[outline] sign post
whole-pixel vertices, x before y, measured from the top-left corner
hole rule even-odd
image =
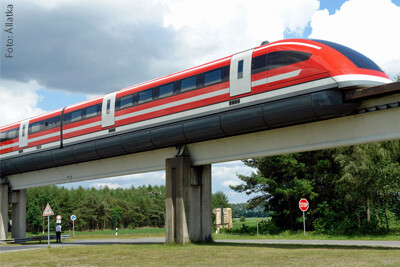
[[[54,215],[54,213],[51,208],[49,204],[48,202],[44,210],[43,215],[43,216],[47,216],[48,218],[48,247],[50,244],[50,230],[49,217],[52,215]]]
[[[73,224],[73,237],[75,237],[74,224],[75,219],[76,221],[76,216],[75,215],[71,215],[70,219],[72,220]]]
[[[61,215],[57,215],[56,218],[56,222],[57,224],[61,224],[62,215],[61,217]]]
[[[307,211],[309,207],[309,202],[304,198],[302,198],[299,202],[299,207],[303,212],[303,223],[304,231],[304,235],[306,234],[305,227],[305,211]]]

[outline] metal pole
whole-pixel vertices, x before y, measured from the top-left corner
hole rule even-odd
[[[48,218],[48,247],[50,245],[50,241],[49,243],[50,238],[49,235],[50,237],[49,231],[50,233],[49,220],[49,216],[47,216]]]
[[[303,211],[303,221],[304,231],[304,235],[306,235],[305,224],[305,211]]]
[[[259,235],[259,230],[258,217],[257,220],[257,235]]]
[[[74,224],[74,219],[73,222],[73,237],[75,237]]]

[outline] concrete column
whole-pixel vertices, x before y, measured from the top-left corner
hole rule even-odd
[[[190,163],[190,158],[186,155],[166,160],[166,242],[170,243],[186,244],[190,241],[195,242],[211,242],[211,165],[200,166],[191,168]]]
[[[22,190],[14,191],[11,193],[12,213],[12,223],[11,230],[12,238],[24,238],[26,235],[26,191],[27,190],[23,189]]]
[[[190,158],[186,156],[180,156],[182,157],[171,158],[166,160],[166,242],[170,244],[174,243],[183,244],[189,243],[189,237],[187,216],[189,213],[189,196],[190,168]]]
[[[8,184],[0,184],[0,240],[4,240],[7,239],[8,229]]]
[[[191,210],[189,224],[189,228],[190,240],[194,242],[201,242],[206,243],[212,241],[212,228],[211,207],[211,165],[204,165],[202,166],[198,166],[192,167],[191,172]]]

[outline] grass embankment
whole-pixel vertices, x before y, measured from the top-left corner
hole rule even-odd
[[[400,232],[396,231],[386,235],[353,235],[349,236],[341,235],[325,235],[307,231],[305,236],[303,231],[292,232],[294,231],[286,231],[276,235],[260,235],[238,234],[221,233],[217,234],[213,233],[213,239],[303,239],[326,240],[378,240],[387,241],[391,240],[400,241]],[[137,228],[135,229],[122,229],[118,230],[118,236],[115,236],[115,230],[106,230],[84,231],[77,231],[74,239],[72,231],[65,231],[62,233],[71,236],[67,241],[86,239],[130,239],[154,237],[165,237],[165,228]],[[250,227],[256,226],[257,222],[257,218],[246,218],[244,222],[240,222],[238,218],[234,219],[233,229],[240,229],[244,224]],[[269,218],[258,218],[259,222]],[[28,237],[33,234],[27,234]],[[51,232],[50,234],[56,235]],[[46,235],[46,233],[40,235]]]
[[[340,247],[327,247],[291,245],[262,245],[228,244],[196,245],[192,244],[184,246],[172,245],[116,245],[55,247],[36,250],[2,253],[0,255],[0,266],[58,266],[62,265],[75,266],[219,266],[285,266],[289,265],[312,266],[346,266],[387,265],[400,266],[400,252],[396,249],[375,249],[351,247],[344,249]]]
[[[367,234],[363,235],[328,235],[320,234],[313,232],[306,231],[306,236],[303,231],[285,231],[279,234],[275,235],[261,235],[239,234],[233,234],[222,232],[218,234],[213,233],[213,239],[291,239],[330,240],[374,240],[389,241],[391,240],[396,241],[400,241],[400,231],[393,231],[388,234],[384,235],[371,235]],[[233,218],[233,229],[238,230],[244,225],[251,227],[256,227],[257,223],[257,218],[246,218],[244,222],[241,222],[239,218]],[[258,218],[258,222],[261,222],[263,220],[268,220],[271,218]]]
[[[75,236],[74,238],[72,230],[63,231],[62,234],[65,235],[69,235],[69,239],[67,241],[75,240],[88,239],[116,239],[114,238],[123,239],[132,239],[154,237],[165,237],[165,228],[138,228],[134,229],[119,229],[117,237],[115,234],[115,230],[104,230],[82,231],[75,231]],[[43,235],[41,236],[47,235],[47,231],[46,233],[35,234],[27,233],[27,237],[32,236]],[[55,232],[50,232],[50,235],[55,235]]]

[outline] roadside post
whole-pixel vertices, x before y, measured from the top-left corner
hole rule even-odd
[[[303,223],[304,231],[304,235],[306,234],[305,225],[305,212],[308,210],[309,206],[309,202],[304,198],[302,198],[299,202],[299,207],[303,212]]]
[[[73,237],[75,237],[74,224],[75,219],[76,221],[76,216],[75,215],[71,215],[70,218],[72,220],[73,224]]]
[[[43,216],[47,216],[48,218],[48,247],[50,244],[50,230],[49,217],[53,215],[54,215],[54,213],[51,208],[49,204],[48,202],[44,210],[43,215]]]
[[[257,216],[257,235],[259,235],[259,221]]]

